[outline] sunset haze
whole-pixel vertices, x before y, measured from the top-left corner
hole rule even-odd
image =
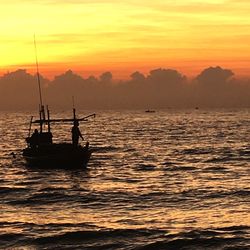
[[[70,69],[84,76],[99,75],[103,72],[111,71],[116,79],[127,79],[131,73],[137,70],[143,73],[148,73],[151,69],[162,67],[175,69],[190,77],[198,75],[204,68],[216,65],[231,69],[239,77],[249,77],[250,39],[250,19],[249,15],[250,1],[218,0],[200,1],[184,0],[176,1],[162,0],[150,1],[128,0],[124,1],[106,0],[46,0],[42,1],[22,0],[13,0],[0,4],[0,22],[2,33],[0,51],[1,55],[0,64],[0,74],[20,68],[26,69],[33,74],[35,70],[34,64],[35,58],[33,39],[33,34],[36,34],[38,49],[38,55],[41,71],[44,76],[51,78]]]
[[[0,125],[0,250],[42,249],[135,250],[234,250],[250,250],[250,40],[250,0],[2,0],[0,4]]]

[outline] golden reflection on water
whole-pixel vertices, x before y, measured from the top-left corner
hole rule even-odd
[[[171,208],[148,208],[148,207],[136,209],[132,206],[126,206],[122,212],[119,206],[116,212],[116,206],[113,207],[112,214],[108,210],[102,209],[91,209],[85,208],[81,210],[77,207],[71,206],[73,207],[67,206],[64,207],[59,205],[53,206],[53,210],[48,209],[48,206],[39,205],[37,208],[27,208],[15,209],[8,207],[4,207],[5,212],[3,217],[0,222],[6,222],[13,223],[18,221],[20,223],[33,223],[39,225],[45,225],[53,223],[58,225],[67,223],[78,226],[76,224],[86,223],[86,225],[95,225],[100,227],[109,228],[125,229],[128,228],[140,229],[147,228],[156,228],[178,232],[189,229],[189,230],[197,228],[215,228],[219,225],[222,227],[228,227],[236,225],[247,225],[250,223],[249,208],[245,206],[238,208],[242,213],[224,210],[219,206],[211,209],[211,207],[206,210],[194,209],[191,211],[187,209],[179,209],[175,207]],[[13,212],[16,215],[13,217]]]
[[[155,228],[173,231],[178,231],[201,228],[215,228],[250,224],[249,209],[247,203],[249,188],[249,150],[250,135],[246,133],[248,124],[243,122],[250,117],[248,113],[235,113],[234,116],[224,117],[219,127],[216,122],[219,118],[218,114],[208,113],[199,113],[191,114],[162,112],[151,117],[138,113],[114,113],[102,114],[98,123],[82,125],[85,136],[91,140],[91,146],[97,148],[89,164],[89,171],[42,170],[26,168],[21,160],[12,161],[8,153],[14,150],[18,153],[25,146],[24,139],[27,134],[26,114],[13,114],[0,121],[3,128],[0,133],[3,139],[0,149],[1,178],[0,185],[7,190],[1,205],[2,214],[0,222],[25,223],[32,223],[37,225],[62,224],[71,224],[75,226],[82,223],[103,228]],[[70,140],[70,131],[65,127],[57,126],[56,136],[60,139]],[[241,119],[242,125],[232,129]]]

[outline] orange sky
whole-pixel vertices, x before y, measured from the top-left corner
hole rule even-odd
[[[97,76],[105,71],[112,71],[115,78],[126,78],[133,72],[137,70],[147,74],[150,69],[161,67],[168,68],[174,68],[189,76],[197,74],[206,67],[219,65],[231,69],[239,76],[250,76],[250,1],[246,0],[152,0],[45,0],[41,1],[29,0],[10,0],[0,4],[0,25],[1,29],[0,44],[0,74],[19,68],[26,68],[30,72],[35,71],[35,57],[33,41],[33,34],[36,33],[39,61],[41,74],[51,78],[70,69],[86,77],[92,74]]]

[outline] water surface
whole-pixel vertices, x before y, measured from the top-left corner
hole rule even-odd
[[[0,199],[1,214],[0,221],[0,245],[2,249],[14,248],[27,249],[235,249],[250,249],[250,118],[250,110],[170,110],[147,113],[143,111],[99,111],[95,120],[79,125],[86,139],[95,150],[89,163],[87,170],[81,169],[75,170],[27,168],[21,156],[21,149],[26,146],[24,139],[27,135],[30,116],[37,114],[30,112],[16,113],[0,112],[0,129]],[[55,141],[70,141],[70,126],[58,125],[52,127]],[[71,117],[71,112],[51,112],[54,117]],[[87,115],[88,111],[80,111],[79,116]],[[12,159],[11,152],[15,152],[16,158]]]

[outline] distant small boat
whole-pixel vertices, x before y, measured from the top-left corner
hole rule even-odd
[[[144,112],[149,113],[155,113],[155,110],[147,110]]]

